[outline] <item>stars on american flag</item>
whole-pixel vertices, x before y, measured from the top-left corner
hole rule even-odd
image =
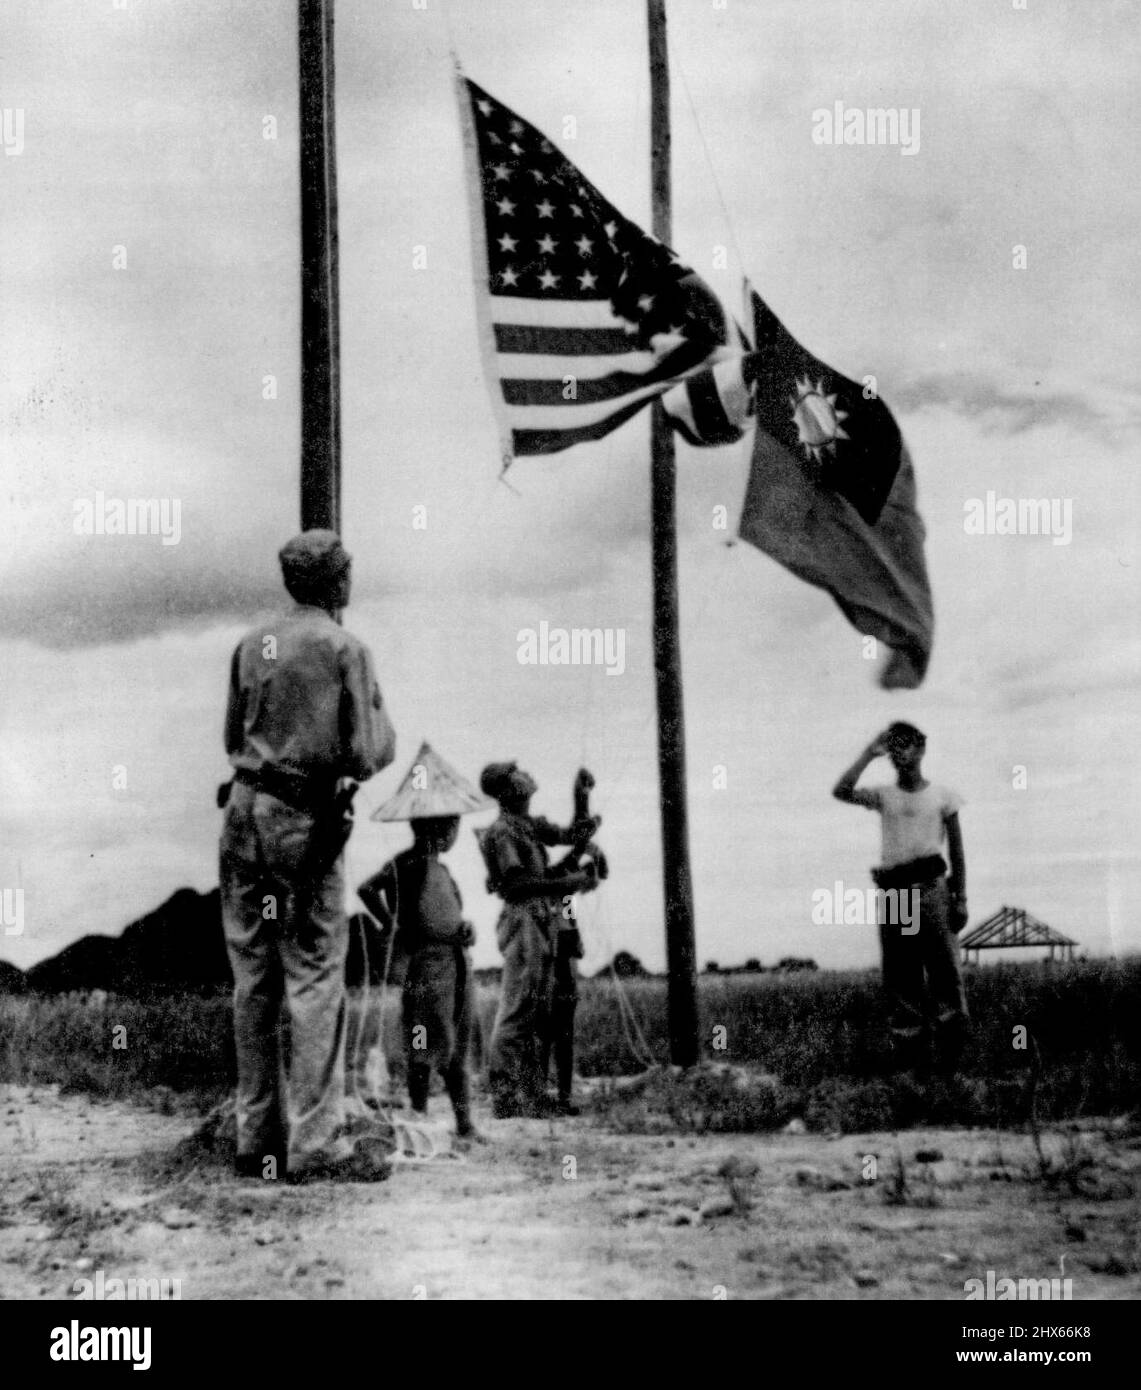
[[[696,274],[621,214],[543,134],[468,79],[464,79],[466,164],[483,229],[476,248],[483,282],[478,295],[493,332],[480,336],[486,363],[498,386],[504,457],[552,453],[602,437],[631,417],[675,377],[701,365],[727,337],[724,312]],[[575,409],[569,409],[562,379],[582,376],[585,361],[591,390],[574,397]]]
[[[482,179],[489,262],[489,288],[493,294],[561,300],[609,301],[609,312],[621,319],[628,336],[644,342],[681,324],[683,337],[689,314],[677,284],[689,270],[664,246],[627,221],[541,133],[472,84],[477,153]]]

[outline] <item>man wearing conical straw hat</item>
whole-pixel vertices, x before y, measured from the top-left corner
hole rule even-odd
[[[398,791],[372,815],[375,821],[410,821],[414,843],[358,887],[359,896],[383,927],[392,933],[389,977],[403,985],[403,1028],[411,1108],[420,1115],[426,1113],[433,1068],[440,1072],[453,1107],[459,1138],[478,1138],[471,1117],[468,1059],[472,1033],[474,1004],[469,946],[475,941],[471,924],[464,919],[459,889],[439,856],[455,844],[461,815],[488,808],[492,804],[425,742]]]

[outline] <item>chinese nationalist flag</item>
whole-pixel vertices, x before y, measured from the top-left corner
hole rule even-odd
[[[933,608],[923,549],[925,528],[916,508],[916,485],[910,459],[893,415],[879,398],[866,399],[861,386],[840,375],[800,346],[755,292],[751,293],[756,349],[746,357],[746,375],[753,383],[757,425],[750,475],[738,534],[805,581],[829,592],[853,627],[886,643],[891,654],[880,680],[885,688],[913,688],[922,683],[933,642]]]

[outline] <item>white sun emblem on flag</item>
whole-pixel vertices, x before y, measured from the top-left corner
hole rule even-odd
[[[836,441],[850,439],[840,423],[847,418],[848,412],[836,409],[836,395],[825,392],[823,380],[818,380],[814,386],[808,377],[797,378],[797,396],[788,398],[793,410],[793,420],[797,427],[800,444],[804,447],[807,456],[819,464],[827,453],[836,454]]]

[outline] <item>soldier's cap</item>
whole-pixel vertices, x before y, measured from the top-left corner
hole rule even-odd
[[[409,770],[395,794],[372,814],[372,819],[379,821],[415,821],[454,817],[490,808],[491,803],[425,741],[421,746]]]
[[[336,532],[327,529],[315,528],[301,532],[286,543],[278,553],[283,574],[286,578],[311,583],[339,578],[350,565],[351,559]]]
[[[480,788],[487,795],[499,800],[502,794],[509,789],[509,780],[518,769],[518,764],[514,761],[508,762],[494,762],[489,764],[484,768],[480,778]]]

